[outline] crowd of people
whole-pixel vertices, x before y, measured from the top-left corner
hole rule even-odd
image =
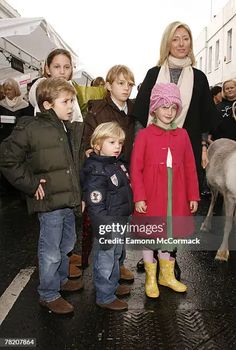
[[[168,25],[163,34],[157,65],[149,70],[139,87],[136,99],[132,101],[130,97],[135,81],[133,73],[128,66],[118,64],[110,68],[105,79],[98,77],[92,81],[90,90],[82,89],[73,80],[73,65],[70,53],[64,49],[54,49],[46,58],[43,76],[32,83],[29,93],[29,101],[25,100],[21,94],[18,83],[13,79],[6,80],[0,91],[0,115],[14,115],[17,123],[4,133],[0,148],[0,169],[5,178],[25,195],[29,213],[37,213],[40,225],[40,232],[38,244],[39,278],[38,292],[40,305],[57,314],[73,313],[74,307],[61,295],[61,291],[73,292],[83,290],[82,269],[90,264],[89,256],[93,245],[93,276],[96,293],[96,304],[102,308],[112,310],[127,310],[128,304],[120,298],[130,294],[131,289],[121,281],[134,281],[134,274],[125,265],[126,254],[125,241],[114,228],[113,224],[125,227],[131,222],[148,224],[150,218],[162,218],[167,221],[161,237],[167,238],[191,236],[194,232],[193,215],[197,212],[204,172],[208,162],[207,151],[208,145],[216,139],[224,137],[236,140],[235,115],[236,81],[228,80],[221,86],[210,88],[205,74],[194,67],[195,62],[191,29],[184,23],[176,21]],[[147,243],[142,247],[143,257],[137,266],[145,271],[145,294],[151,298],[158,298],[160,293],[158,284],[180,293],[186,292],[187,286],[180,281],[180,269],[177,263],[176,250],[172,247]],[[182,217],[184,221],[176,223],[174,217]]]

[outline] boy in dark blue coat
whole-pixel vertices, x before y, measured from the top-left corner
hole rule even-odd
[[[129,305],[125,302],[120,300],[115,296],[121,296],[128,295],[130,291],[129,287],[118,283],[120,277],[119,264],[119,259],[122,253],[122,247],[126,238],[121,233],[121,224],[123,229],[127,226],[127,217],[132,213],[132,191],[130,185],[129,176],[120,156],[125,137],[125,133],[118,123],[114,122],[107,122],[99,125],[94,131],[91,138],[91,146],[94,151],[85,162],[81,176],[83,192],[83,197],[90,217],[95,238],[94,245],[94,259],[93,266],[94,282],[96,290],[96,304],[101,307],[112,310],[126,310]]]

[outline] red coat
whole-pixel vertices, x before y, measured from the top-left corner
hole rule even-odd
[[[178,128],[174,130],[164,130],[151,123],[147,128],[140,130],[135,140],[131,160],[131,181],[134,197],[134,202],[145,200],[147,205],[147,211],[144,215],[135,211],[134,216],[161,216],[165,217],[167,215],[168,195],[168,175],[166,163],[168,149],[169,147],[172,155],[172,216],[179,217],[191,216],[189,205],[189,201],[199,201],[199,189],[195,161],[189,137],[185,129]],[[182,236],[188,233],[184,230],[182,230]],[[175,236],[180,236],[180,233]]]

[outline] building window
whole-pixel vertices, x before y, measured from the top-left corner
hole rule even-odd
[[[212,47],[213,46],[209,47],[208,60],[208,73],[211,73],[212,71]]]
[[[227,33],[227,62],[231,61],[232,57],[232,29],[230,29]]]
[[[216,41],[215,52],[215,69],[218,69],[219,67],[219,40]]]
[[[202,70],[202,68],[203,58],[201,57],[200,56],[199,69]]]

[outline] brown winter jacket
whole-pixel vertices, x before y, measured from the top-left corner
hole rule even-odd
[[[114,121],[118,122],[125,132],[126,136],[123,151],[125,161],[129,162],[133,143],[134,137],[134,119],[131,115],[133,107],[133,103],[129,100],[127,100],[128,109],[128,113],[127,115],[116,106],[111,99],[109,95],[102,100],[94,100],[88,113],[84,121],[84,129],[83,142],[85,150],[90,149],[90,139],[92,134],[96,127],[102,123],[107,122]]]
[[[78,122],[65,122],[69,134],[67,134],[61,122],[52,109],[46,113],[37,113],[36,117],[22,117],[15,127],[11,135],[0,144],[0,168],[3,174],[9,181],[14,186],[26,194],[28,209],[29,213],[36,212],[45,212],[68,207],[79,207],[81,202],[79,172],[80,168],[81,143],[83,127],[83,124]],[[45,179],[46,183],[43,185],[45,192],[45,198],[37,201],[34,195],[38,187],[40,179]],[[71,148],[69,144],[67,136],[70,134]]]

